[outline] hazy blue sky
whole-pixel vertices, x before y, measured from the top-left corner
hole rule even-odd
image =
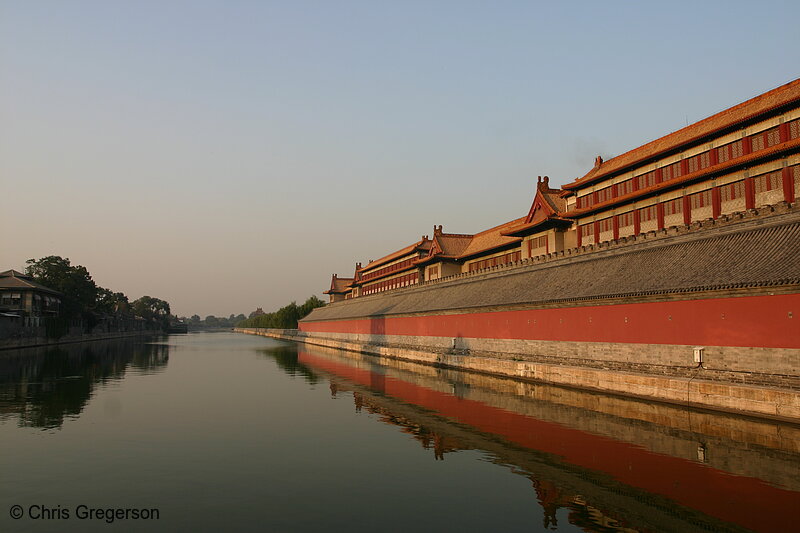
[[[327,289],[332,272],[351,276],[355,262],[377,258],[432,232],[435,223],[452,232],[475,232],[526,214],[538,175],[549,175],[558,186],[588,172],[596,155],[614,156],[800,76],[800,2],[648,2],[286,1],[0,1],[0,269],[25,267],[25,259],[57,254],[87,267],[100,285],[125,292],[132,299],[146,294],[167,299],[178,314],[223,315],[269,310]]]

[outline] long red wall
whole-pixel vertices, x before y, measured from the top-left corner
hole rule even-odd
[[[358,334],[394,335],[559,341],[697,345],[779,348],[800,348],[800,294],[742,297],[594,306],[405,317],[379,317],[318,322],[301,322],[299,328],[305,332],[328,332]]]

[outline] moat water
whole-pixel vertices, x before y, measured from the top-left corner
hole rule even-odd
[[[593,531],[753,531],[776,532],[796,530],[800,491],[800,426],[721,414],[455,371],[224,332],[176,335],[153,341],[126,340],[0,352],[0,531]]]

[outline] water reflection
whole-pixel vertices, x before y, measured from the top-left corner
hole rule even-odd
[[[0,352],[0,421],[17,417],[19,426],[47,429],[61,428],[66,418],[79,416],[97,387],[123,378],[128,370],[132,369],[141,374],[159,373],[167,364],[169,347],[163,344],[152,344],[133,339],[101,341]]]
[[[291,349],[261,352],[295,375],[326,377],[333,397],[351,394],[356,412],[366,412],[412,436],[440,462],[448,454],[466,450],[480,450],[488,460],[507,467],[530,480],[534,496],[544,511],[542,528],[555,530],[565,515],[569,523],[587,531],[743,531],[789,531],[795,507],[800,501],[800,480],[796,474],[800,460],[800,428],[793,425],[713,413],[448,370],[321,348],[300,348],[295,358]]]

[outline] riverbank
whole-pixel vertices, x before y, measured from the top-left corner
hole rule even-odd
[[[74,335],[66,335],[57,339],[39,336],[35,337],[24,337],[0,339],[0,351],[7,350],[68,344],[105,340],[142,337],[151,337],[165,334],[161,331],[154,331],[147,330],[143,331],[111,332]]]
[[[785,386],[736,383],[734,375],[725,381],[719,373],[708,373],[700,366],[689,371],[684,376],[662,375],[615,370],[609,368],[561,364],[528,357],[511,357],[496,353],[449,349],[434,350],[400,344],[377,344],[325,337],[295,330],[285,330],[258,328],[234,328],[238,332],[383,357],[412,361],[425,364],[503,376],[524,380],[628,396],[663,402],[772,418],[800,423],[800,390],[789,383]]]

